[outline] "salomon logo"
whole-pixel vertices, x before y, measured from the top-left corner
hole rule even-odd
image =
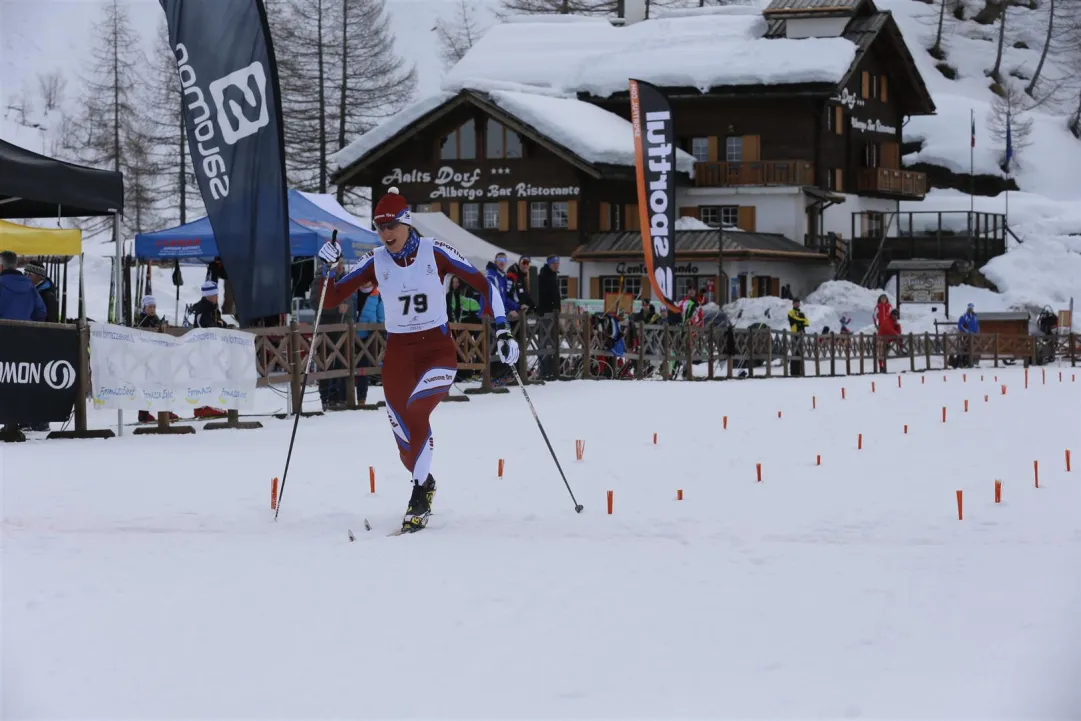
[[[64,390],[69,388],[74,385],[75,379],[75,370],[71,363],[65,360],[55,360],[47,363],[44,368],[44,378],[47,385],[56,390]]]
[[[75,370],[70,362],[63,360],[55,360],[47,363],[43,367],[41,363],[23,362],[7,362],[0,365],[0,383],[19,384],[39,384],[42,380],[42,374],[46,384],[56,390],[65,390],[75,384]]]
[[[217,108],[217,121],[224,141],[231,145],[269,125],[269,115],[266,103],[266,74],[261,62],[256,61],[245,68],[235,71],[209,84],[208,89]]]

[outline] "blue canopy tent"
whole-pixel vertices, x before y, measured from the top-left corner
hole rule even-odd
[[[352,224],[323,210],[294,189],[289,189],[288,194],[290,217],[290,248],[292,257],[310,257],[316,254],[320,245],[331,238],[334,230],[338,230],[338,238],[344,258],[348,261],[354,261],[379,243],[377,233]],[[219,255],[213,232],[208,218],[204,217],[181,226],[154,232],[137,234],[135,240],[135,256],[141,259],[157,260],[178,258],[210,261]]]
[[[219,256],[217,244],[208,218],[204,217],[189,223],[172,228],[154,232],[136,234],[135,243],[135,256],[141,259],[157,260],[168,259],[196,259],[209,261]],[[290,248],[293,256],[311,256],[317,251],[319,243],[317,234],[290,220]]]

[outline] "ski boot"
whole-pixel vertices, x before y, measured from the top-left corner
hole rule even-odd
[[[415,532],[426,527],[431,511],[431,504],[435,494],[436,486],[434,477],[430,473],[423,485],[414,480],[412,493],[402,525],[402,532]]]

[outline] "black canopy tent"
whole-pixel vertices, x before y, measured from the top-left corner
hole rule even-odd
[[[123,173],[85,167],[47,157],[0,139],[0,218],[54,218],[114,215],[114,241],[118,241],[115,216],[123,213]],[[85,307],[83,295],[83,264],[80,260],[79,281],[80,320],[85,318]],[[120,243],[116,242],[117,256],[120,256]]]
[[[83,217],[109,215],[123,212],[123,175],[119,172],[89,168],[46,157],[0,139],[0,218]]]

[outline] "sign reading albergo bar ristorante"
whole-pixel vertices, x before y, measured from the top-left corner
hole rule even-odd
[[[450,199],[468,201],[486,199],[522,199],[579,196],[579,186],[551,186],[518,181],[513,177],[510,168],[498,167],[483,169],[478,167],[460,168],[444,165],[434,172],[416,169],[394,168],[380,180],[384,187],[417,185],[426,186],[427,196],[429,200]],[[411,197],[409,191],[405,190],[406,197]]]

